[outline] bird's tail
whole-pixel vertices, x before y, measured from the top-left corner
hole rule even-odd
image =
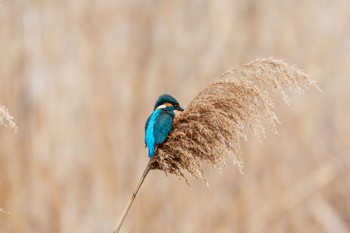
[[[153,157],[155,152],[155,148],[153,147],[149,147],[148,153],[148,157],[151,158]]]

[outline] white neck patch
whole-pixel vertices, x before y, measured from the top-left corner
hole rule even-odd
[[[167,107],[165,104],[163,104],[159,106],[156,108],[156,110],[163,109]]]

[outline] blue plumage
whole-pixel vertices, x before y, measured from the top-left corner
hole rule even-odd
[[[150,158],[153,157],[157,146],[165,141],[168,135],[171,133],[172,129],[173,118],[175,117],[174,110],[183,111],[176,99],[169,95],[166,94],[159,97],[155,104],[153,113],[149,117],[146,122],[145,127],[145,143],[148,148],[148,155]]]

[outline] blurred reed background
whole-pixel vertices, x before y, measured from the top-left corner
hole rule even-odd
[[[273,56],[302,68],[318,82],[324,94],[311,90],[301,96],[292,96],[292,105],[286,106],[277,98],[276,111],[282,124],[278,127],[280,136],[270,134],[260,144],[253,136],[244,146],[245,175],[241,175],[237,167],[230,165],[219,174],[210,169],[206,171],[210,187],[206,187],[202,181],[191,180],[194,189],[190,190],[183,180],[154,171],[149,174],[123,227],[124,232],[350,232],[350,165],[349,148],[350,126],[350,4],[349,0],[319,1],[268,0],[256,1],[203,0],[183,1],[130,1],[94,0],[90,1],[2,0],[0,10],[0,103],[9,109],[19,128],[16,134],[10,128],[0,127],[0,207],[11,214],[0,213],[0,232],[111,232],[115,225],[148,159],[144,143],[144,123],[151,111],[155,100],[162,93],[172,93],[184,106],[211,80],[236,64],[242,64],[258,58]]]

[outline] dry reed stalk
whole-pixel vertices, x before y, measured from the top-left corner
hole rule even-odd
[[[5,127],[9,127],[13,128],[17,133],[18,128],[14,120],[13,116],[11,116],[7,108],[1,105],[0,106],[0,125],[4,125]]]
[[[207,163],[218,169],[224,167],[226,158],[232,158],[242,172],[243,168],[242,153],[240,142],[247,139],[246,130],[251,129],[257,137],[265,136],[265,126],[271,127],[272,132],[276,133],[277,117],[273,111],[274,105],[271,94],[277,91],[282,94],[284,101],[289,104],[289,99],[285,89],[292,92],[301,93],[310,86],[320,90],[314,81],[306,74],[300,70],[281,61],[270,58],[259,59],[241,66],[237,66],[226,72],[214,80],[191,101],[186,110],[174,119],[172,132],[164,143],[158,146],[154,157],[150,159],[115,229],[115,233],[119,231],[137,193],[149,171],[157,169],[182,177],[187,181],[185,175],[186,171],[197,178],[203,178],[202,164]]]
[[[273,110],[274,106],[272,95],[276,91],[282,94],[283,99],[288,105],[290,101],[287,94],[286,89],[292,92],[301,93],[310,86],[319,89],[315,82],[306,74],[302,71],[281,61],[270,58],[265,59],[259,59],[241,66],[234,67],[214,80],[191,101],[186,110],[174,119],[173,130],[166,141],[157,148],[156,154],[152,160],[151,169],[160,169],[166,173],[175,174],[186,179],[185,175],[186,171],[197,178],[203,178],[203,171],[201,165],[205,162],[220,170],[224,166],[226,157],[232,158],[242,172],[243,167],[241,144],[241,139],[246,140],[246,133],[248,129],[252,130],[257,137],[265,136],[265,127],[270,127],[275,134],[278,120]]]
[[[131,196],[120,218],[119,219],[117,224],[114,230],[113,229],[113,233],[118,233],[120,230],[129,211],[131,207],[131,206],[135,199],[137,194],[147,175],[150,170],[150,161],[149,161],[144,169],[143,173]]]

